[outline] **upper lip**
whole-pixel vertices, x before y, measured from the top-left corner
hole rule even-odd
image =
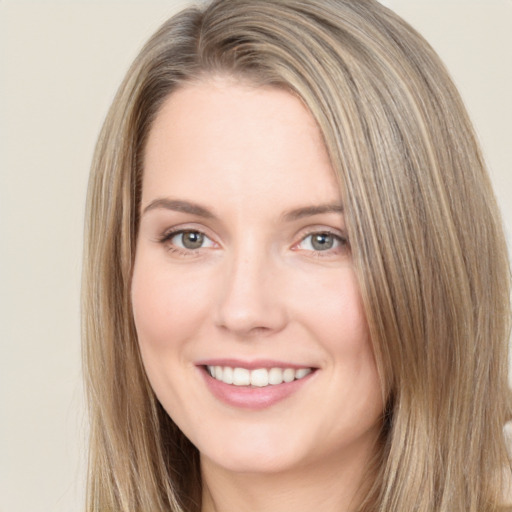
[[[310,368],[316,368],[308,364],[301,364],[284,361],[266,359],[244,360],[225,358],[220,359],[216,358],[214,359],[206,359],[195,362],[197,366],[225,366],[235,368],[244,368],[250,370],[265,368],[269,369],[272,368],[289,368],[293,369]]]

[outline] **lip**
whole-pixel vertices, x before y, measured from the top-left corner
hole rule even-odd
[[[215,366],[227,366],[250,369],[267,368],[277,367],[298,369],[303,368],[313,368],[309,366],[293,364],[285,362],[265,360],[249,361],[241,361],[229,359],[213,359],[199,362],[197,366],[207,387],[216,399],[232,407],[251,410],[260,410],[268,408],[286,399],[300,390],[316,373],[316,369],[304,378],[285,383],[263,387],[239,386],[224,383],[210,376],[206,369],[206,365]]]

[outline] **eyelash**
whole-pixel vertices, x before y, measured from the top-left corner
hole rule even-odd
[[[303,236],[298,243],[294,245],[294,250],[301,250],[299,246],[305,242],[309,238],[314,236],[325,235],[332,237],[338,245],[334,247],[323,250],[305,249],[311,257],[320,259],[321,258],[331,258],[340,254],[340,253],[345,254],[350,250],[350,245],[348,240],[345,236],[341,235],[337,232],[331,231],[327,229],[322,229],[318,230],[313,230]]]
[[[158,239],[158,242],[166,246],[166,248],[169,252],[177,254],[181,256],[193,256],[197,254],[203,247],[192,249],[182,248],[170,243],[173,238],[181,234],[190,233],[196,233],[204,236],[206,239],[211,240],[205,233],[197,229],[175,229],[177,230],[172,230],[165,233]]]
[[[181,234],[190,233],[196,233],[201,235],[211,241],[211,239],[203,232],[197,229],[176,229],[164,233],[157,241],[163,245],[166,245],[166,248],[169,252],[178,254],[182,256],[193,256],[198,254],[201,249],[205,247],[200,247],[196,249],[191,249],[181,248],[169,242],[173,239],[173,238]],[[339,245],[337,249],[341,248],[346,250],[350,247],[348,239],[340,234],[325,229],[323,230],[313,230],[303,236],[298,243],[294,245],[294,248],[298,248],[307,239],[315,235],[325,235],[333,237],[337,241]],[[332,252],[337,248],[329,248],[324,251],[307,249],[313,256],[318,258],[332,256]]]

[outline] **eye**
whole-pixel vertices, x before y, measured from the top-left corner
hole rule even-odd
[[[192,230],[183,230],[169,234],[165,240],[177,248],[188,250],[194,250],[207,247],[211,247],[214,245],[213,241],[200,231]]]
[[[347,245],[347,241],[340,236],[329,232],[315,232],[304,237],[297,247],[300,249],[311,251],[323,252],[331,250],[335,250]]]

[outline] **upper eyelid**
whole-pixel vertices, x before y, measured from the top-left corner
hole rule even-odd
[[[193,248],[194,249],[182,247],[178,244],[171,242],[173,238],[187,232],[193,232],[200,233],[214,245],[219,245],[216,241],[201,230],[192,228],[182,227],[184,228],[171,228],[165,231],[156,241],[159,244],[166,247],[166,250],[178,253],[184,256],[189,256],[196,255],[205,249],[211,250],[212,246]]]
[[[203,227],[196,227],[192,225],[180,225],[169,228],[162,231],[158,238],[160,240],[168,240],[173,237],[181,233],[188,232],[197,232],[202,234],[213,241],[215,237],[211,235],[210,230],[206,229]]]
[[[313,231],[301,237],[300,240],[294,245],[297,245],[301,243],[308,238],[314,235],[323,234],[331,235],[332,236],[340,240],[340,241],[348,243],[348,239],[347,237],[343,235],[333,231],[324,230],[322,231]]]
[[[323,226],[317,226],[311,228],[300,236],[299,240],[293,244],[292,249],[299,249],[299,245],[301,244],[309,237],[316,234],[327,234],[332,236],[338,239],[339,243],[343,246],[350,247],[350,242],[348,236],[345,231],[336,228],[332,228]],[[324,251],[309,251],[315,253],[325,253],[325,255],[330,254],[333,249],[328,249]],[[306,251],[308,249],[303,249]]]
[[[174,226],[163,230],[156,240],[160,242],[168,241],[174,236],[187,231],[196,232],[200,233],[215,243],[221,245],[219,238],[216,234],[212,234],[210,229],[208,229],[204,226],[198,226],[193,223],[189,224],[185,223],[180,225]],[[327,233],[344,241],[348,242],[348,236],[342,229],[321,225],[314,225],[305,227],[299,230],[295,236],[295,240],[291,246],[295,246],[299,244],[309,236],[316,234]]]
[[[299,233],[300,240],[302,240],[308,236],[315,234],[327,233],[345,240],[348,240],[348,235],[343,229],[324,226],[319,225],[317,226],[312,226],[302,229]]]

